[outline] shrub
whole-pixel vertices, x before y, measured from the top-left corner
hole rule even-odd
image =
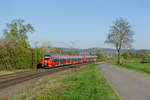
[[[131,52],[126,52],[122,54],[122,57],[127,60],[135,57],[135,53]]]
[[[97,59],[100,60],[104,60],[105,57],[103,53],[101,52],[102,53],[98,53],[97,56],[98,56]]]

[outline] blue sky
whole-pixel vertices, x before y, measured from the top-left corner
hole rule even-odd
[[[113,48],[109,45],[105,45],[104,43],[106,36],[113,21],[118,17],[127,18],[131,25],[133,31],[134,29],[135,34],[134,38],[135,40],[133,48],[140,49],[150,49],[149,42],[150,44],[150,0],[0,0],[0,36],[2,36],[2,31],[5,27],[5,24],[16,18],[20,18],[24,19],[26,23],[29,23],[33,25],[36,31],[32,34],[29,34],[29,40],[32,46],[36,41],[40,44],[41,43],[48,40],[55,46],[62,46],[67,47],[71,46],[71,43],[74,42],[74,47],[79,48],[102,47]]]

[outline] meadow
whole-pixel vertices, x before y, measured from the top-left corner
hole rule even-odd
[[[146,75],[150,75],[150,63],[142,63],[141,64],[142,60],[141,58],[135,58],[128,60],[124,60],[122,65],[118,65],[115,60],[111,63],[115,65],[116,65],[122,68],[124,68],[138,72]]]

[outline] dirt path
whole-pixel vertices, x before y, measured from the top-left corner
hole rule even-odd
[[[150,100],[150,77],[147,77],[141,74],[139,74],[135,72],[130,71],[122,68],[116,67],[112,65],[108,64],[102,64],[104,65],[99,65],[101,71],[108,80],[112,85],[115,90],[119,93],[120,97],[124,100]]]

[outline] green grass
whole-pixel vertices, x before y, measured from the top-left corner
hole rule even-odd
[[[50,84],[54,84],[47,87],[40,93],[35,96],[33,100],[69,100],[120,100],[120,98],[111,87],[110,85],[104,77],[100,72],[98,66],[96,65],[90,65],[86,67],[83,67],[80,71],[74,74],[66,76],[62,79],[57,81],[57,82]]]
[[[116,62],[118,61],[114,60],[110,63],[119,67],[124,68],[138,72],[143,74],[146,75],[150,76],[150,63],[141,63],[142,59],[140,58],[135,58],[128,60],[124,60],[123,63],[123,65],[118,65]]]
[[[119,65],[115,64],[118,66],[122,68],[124,68],[129,69],[134,71],[139,72],[146,75],[150,75],[150,63],[139,63],[137,64],[129,64]]]
[[[122,59],[121,58],[121,62],[125,64],[130,64],[128,63],[132,64],[136,64],[141,63],[142,59],[143,58],[133,58],[128,60]],[[114,59],[108,63],[115,64],[117,63],[117,59]]]
[[[0,75],[9,74],[13,73],[26,71],[31,70],[29,69],[22,69],[20,70],[6,70],[0,71]]]
[[[0,71],[0,75],[8,74],[15,73],[13,71]]]
[[[131,58],[133,59],[125,60],[124,58],[123,62],[126,63],[135,63],[133,64],[141,63],[142,59],[143,58]]]

